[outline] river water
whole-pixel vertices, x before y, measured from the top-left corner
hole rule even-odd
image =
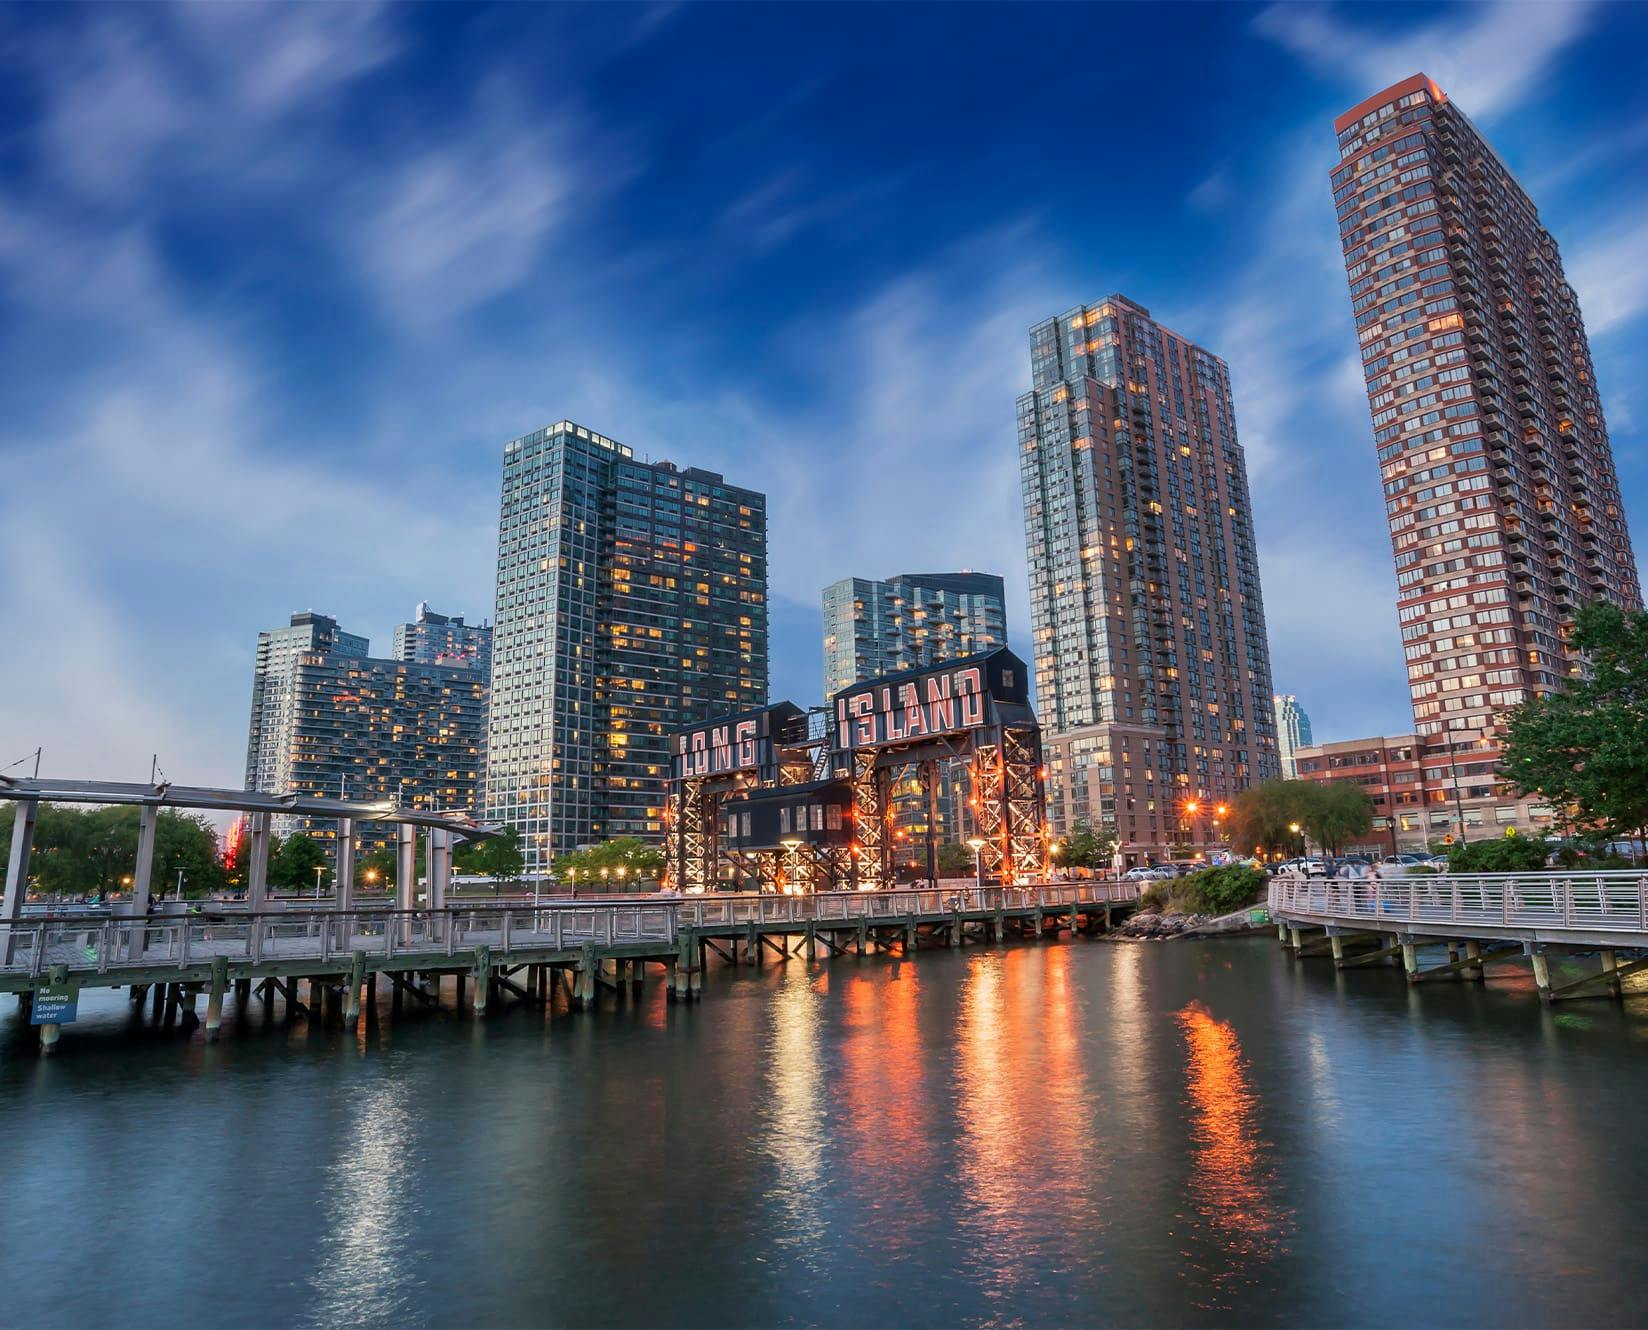
[[[0,1323],[8,1326],[529,1325],[1553,1325],[1641,1323],[1641,1234],[1648,1215],[1648,1001],[1540,1007],[1527,980],[1407,988],[1394,970],[1335,973],[1327,962],[1294,962],[1265,939],[1125,945],[1085,939],[710,972],[701,1004],[670,1005],[661,987],[593,1013],[505,1011],[478,1023],[452,1012],[389,1015],[362,1034],[248,1020],[240,1029],[231,999],[222,1042],[131,1025],[123,994],[90,994],[52,1059],[35,1057],[7,1003],[0,1049],[0,1123],[5,1124]]]

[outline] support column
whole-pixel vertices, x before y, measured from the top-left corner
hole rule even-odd
[[[1466,941],[1465,946],[1466,957],[1477,963],[1472,968],[1476,981],[1481,982],[1485,980],[1485,968],[1481,961],[1481,943],[1474,941]]]
[[[359,1018],[361,1004],[361,991],[365,980],[366,964],[365,951],[355,950],[352,954],[349,975],[345,995],[343,1017],[346,1026],[354,1026]]]
[[[223,956],[213,957],[206,1015],[206,1034],[208,1042],[216,1042],[221,1024],[221,1018],[224,994],[227,986],[227,958]]]
[[[490,994],[492,969],[490,947],[483,944],[475,947],[473,972],[474,986],[473,1013],[478,1018],[485,1017]]]
[[[953,911],[950,932],[950,947],[959,948],[963,945],[963,921],[961,911],[958,909]]]
[[[39,803],[34,800],[19,800],[15,806],[13,831],[8,858],[3,903],[0,913],[0,922],[6,925],[4,946],[0,948],[0,959],[9,965],[13,960],[15,937],[10,925],[20,919],[27,894],[27,879]]]
[[[1418,976],[1417,953],[1416,945],[1409,941],[1403,941],[1401,945],[1401,953],[1404,970],[1409,982],[1415,982]]]
[[[129,912],[134,918],[127,958],[135,960],[143,955],[146,941],[144,928],[150,900],[150,892],[159,810],[157,805],[145,805],[140,810],[139,831],[136,863],[134,868],[132,901]]]
[[[1332,958],[1336,968],[1342,968],[1344,958],[1343,939],[1339,934],[1335,933],[1330,937],[1330,943]]]
[[[341,913],[354,910],[355,827],[351,818],[340,818],[337,825],[336,870],[336,907]]]
[[[597,974],[598,962],[593,944],[584,944],[581,950],[581,958],[576,980],[575,997],[577,1005],[586,1007],[595,1005],[597,990]]]
[[[267,907],[267,871],[271,837],[271,815],[266,812],[252,813],[250,820],[250,845],[247,875],[247,900],[249,910],[255,913],[264,911]]]
[[[45,1023],[40,1026],[40,1050],[43,1055],[48,1055],[52,1052],[60,1037],[60,1025],[56,1023]],[[68,976],[67,966],[55,965],[50,968],[48,979],[54,985],[66,984]],[[32,1019],[32,1000],[29,1018]]]
[[[1613,994],[1620,995],[1622,991],[1620,981],[1616,973],[1617,963],[1615,950],[1610,947],[1599,952],[1602,972],[1607,977],[1607,985]]]
[[[810,919],[806,925],[806,956],[809,961],[816,960],[816,923]]]
[[[452,833],[442,828],[430,828],[426,835],[426,871],[429,908],[433,911],[441,910],[446,906],[451,873],[452,849]]]
[[[397,829],[396,909],[409,910],[415,908],[417,901],[417,863],[416,826],[402,822]]]
[[[1551,987],[1547,957],[1543,951],[1535,949],[1534,944],[1524,944],[1526,952],[1530,957],[1537,988],[1542,1001],[1550,1002]]]

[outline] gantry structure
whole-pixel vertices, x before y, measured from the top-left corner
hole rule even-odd
[[[827,706],[806,711],[788,702],[717,718],[681,730],[673,736],[666,813],[666,872],[671,886],[692,893],[721,889],[800,891],[883,888],[893,885],[891,788],[896,774],[914,769],[928,803],[927,834],[931,843],[939,764],[960,761],[968,766],[979,880],[997,886],[1044,880],[1049,867],[1040,730],[1029,702],[1027,667],[1011,650],[1000,649],[865,681],[837,691]],[[929,842],[929,875],[936,859]]]

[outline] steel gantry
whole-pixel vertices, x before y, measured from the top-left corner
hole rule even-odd
[[[914,766],[928,811],[928,877],[937,878],[932,811],[939,763],[965,763],[970,770],[981,877],[990,884],[1015,885],[1043,879],[1049,869],[1040,734],[1028,697],[1027,670],[1013,653],[1002,649],[854,684],[833,696],[823,725],[809,725],[806,713],[788,703],[700,723],[674,735],[665,830],[672,884],[687,892],[742,886],[769,891],[818,890],[824,882],[877,890],[893,886],[893,776]]]

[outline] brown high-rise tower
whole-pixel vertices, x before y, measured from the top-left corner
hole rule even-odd
[[[1481,135],[1431,80],[1421,73],[1353,107],[1336,122],[1341,157],[1332,179],[1397,568],[1399,612],[1432,829],[1489,835],[1506,825],[1540,826],[1495,778],[1496,718],[1508,706],[1558,687],[1578,664],[1565,638],[1578,606],[1597,599],[1640,608],[1640,590],[1583,321],[1555,244],[1527,195]]]

